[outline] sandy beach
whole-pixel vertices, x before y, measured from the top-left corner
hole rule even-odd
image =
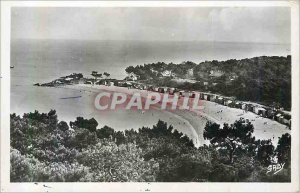
[[[195,146],[198,146],[209,143],[203,139],[203,130],[207,121],[215,122],[222,125],[226,123],[232,124],[235,121],[241,118],[248,119],[254,126],[254,136],[258,139],[271,139],[275,145],[278,141],[278,137],[285,133],[290,133],[290,130],[284,125],[277,122],[276,121],[261,117],[251,112],[246,112],[241,109],[232,108],[208,101],[201,101],[202,105],[204,108],[200,110],[174,110],[170,111],[166,110],[162,110],[158,107],[155,106],[148,111],[134,110],[120,110],[112,112],[108,111],[102,112],[94,108],[93,112],[90,115],[101,118],[103,123],[103,118],[107,118],[108,116],[118,117],[117,124],[112,120],[106,124],[116,129],[124,127],[122,119],[127,120],[129,119],[136,120],[132,126],[132,128],[136,128],[137,125],[144,124],[147,126],[151,126],[150,122],[153,121],[152,125],[160,119],[169,123],[167,124],[172,124],[175,128],[193,139]],[[83,98],[87,97],[91,98],[88,105],[93,105],[94,96],[100,92],[106,91],[111,92],[116,92],[116,91],[131,95],[136,92],[140,92],[141,96],[145,96],[148,92],[143,90],[125,88],[121,87],[97,85],[88,85],[81,84],[77,85],[71,85],[60,87],[58,88],[75,91],[79,91]],[[125,112],[126,116],[123,116]]]

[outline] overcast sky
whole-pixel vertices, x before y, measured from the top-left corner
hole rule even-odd
[[[11,34],[13,39],[18,38],[25,39],[29,38],[38,39],[88,39],[111,40],[145,40],[180,41],[219,41],[242,42],[259,42],[282,43],[290,43],[290,9],[281,7],[248,8],[246,8],[12,8]]]

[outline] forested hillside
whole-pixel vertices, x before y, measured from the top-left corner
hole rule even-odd
[[[272,56],[263,56],[247,59],[249,58],[238,60],[233,59],[225,61],[207,61],[197,64],[189,61],[178,64],[171,63],[167,64],[162,62],[140,65],[135,67],[131,66],[126,68],[126,72],[135,74],[141,82],[163,86],[172,86],[184,89],[191,89],[203,91],[209,91],[229,96],[233,96],[240,100],[248,100],[262,103],[268,105],[274,105],[283,107],[288,110],[291,108],[291,56],[284,57]],[[186,79],[187,81],[183,83],[178,83],[177,79]],[[195,80],[196,82],[190,82],[187,80]]]
[[[85,119],[81,117],[70,123],[71,127],[64,121],[59,122],[55,111],[51,109],[50,113],[27,113],[22,117],[11,114],[11,159],[10,172],[11,182],[78,182],[82,181],[101,182],[180,182],[188,181],[199,182],[250,182],[259,181],[286,182],[290,181],[290,157],[291,139],[289,134],[282,135],[276,149],[269,140],[256,140],[252,135],[254,129],[252,124],[238,121],[231,125],[225,125],[222,130],[219,125],[212,123],[207,123],[204,133],[204,138],[210,141],[211,145],[195,148],[190,139],[172,127],[161,121],[151,128],[145,127],[136,130],[117,131],[107,126],[98,129],[98,123],[93,119]],[[285,163],[284,169],[277,174],[267,173],[267,168],[276,154],[280,163]]]

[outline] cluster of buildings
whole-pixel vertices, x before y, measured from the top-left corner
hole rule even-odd
[[[235,100],[233,97],[224,97],[219,95],[211,94],[207,94],[210,96],[210,100],[223,105],[233,108],[237,108],[242,109],[247,112],[252,112],[255,114],[259,115],[259,116],[275,120],[280,123],[287,125],[290,129],[291,125],[291,113],[282,109],[277,109],[273,107],[270,107],[254,103]]]

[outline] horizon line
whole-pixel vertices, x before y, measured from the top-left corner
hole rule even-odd
[[[244,43],[263,44],[287,44],[291,45],[291,42],[265,42],[247,41],[227,41],[209,40],[150,40],[132,39],[90,39],[85,39],[67,38],[66,39],[60,38],[11,38],[11,41],[26,40],[34,40],[39,41],[37,40],[44,41],[46,40],[51,41],[130,41],[135,42],[133,41],[139,42],[137,41],[144,42],[204,42],[215,43],[213,42],[220,43]]]

